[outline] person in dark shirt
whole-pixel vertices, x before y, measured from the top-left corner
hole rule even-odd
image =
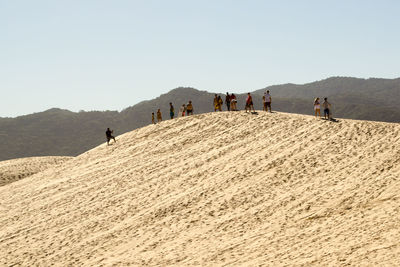
[[[112,134],[113,132],[114,131],[109,129],[111,128],[107,128],[106,135],[107,141],[107,145],[109,145],[110,140],[113,139],[114,141],[115,143],[116,141],[116,140],[114,136]]]
[[[324,99],[324,103],[323,101],[322,106],[324,109],[324,118],[327,120],[331,119],[331,115],[330,108],[331,110],[331,105],[328,101],[326,97]]]
[[[232,110],[230,109],[231,105],[231,97],[227,91],[226,95],[225,104],[226,102],[227,109],[228,111]]]
[[[174,107],[172,103],[168,103],[170,104],[170,118],[173,119],[174,117]]]

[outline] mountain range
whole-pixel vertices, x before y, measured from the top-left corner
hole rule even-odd
[[[173,90],[154,99],[138,103],[121,111],[102,111],[76,112],[55,108],[46,111],[13,118],[0,118],[0,152],[0,160],[36,156],[75,156],[96,146],[105,141],[105,129],[109,127],[114,130],[116,136],[151,123],[151,113],[160,108],[165,120],[169,115],[169,102],[173,103],[177,114],[180,106],[190,100],[193,102],[195,114],[213,111],[213,103],[214,93],[198,90],[193,88],[181,87]],[[286,84],[267,87],[252,92],[256,109],[262,109],[262,102],[261,97],[265,90],[270,90],[272,97],[272,108],[276,111],[313,115],[313,101],[315,97],[328,97],[332,104],[334,117],[364,120],[391,122],[400,122],[400,78],[394,79],[362,79],[347,77],[332,77],[327,79],[302,85]],[[243,110],[246,94],[237,94],[238,100],[238,108]]]

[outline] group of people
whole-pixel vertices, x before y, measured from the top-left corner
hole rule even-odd
[[[322,106],[324,113],[324,118],[328,120],[332,119],[331,118],[331,105],[325,96],[324,101],[322,104],[320,103],[320,98],[316,97],[314,101],[314,109],[316,118],[321,118],[321,111],[320,113],[321,105],[323,105]]]
[[[237,99],[234,93],[230,94],[227,91],[225,98],[225,102],[228,111],[237,111]],[[213,101],[214,111],[222,111],[223,101],[221,97],[221,96],[218,95],[216,93]]]
[[[189,100],[188,104],[184,104],[180,107],[179,111],[178,116],[183,117],[186,115],[189,116],[189,115],[193,115],[194,110],[193,105],[191,100]],[[169,103],[170,107],[170,119],[173,119],[175,116],[175,109],[172,103],[171,102]],[[162,114],[160,109],[158,109],[157,114],[157,122],[161,122],[162,120]],[[153,111],[152,116],[152,123],[155,124],[156,124],[155,115]]]
[[[192,101],[189,100],[188,104],[187,105],[183,104],[180,108],[178,116],[184,117],[186,112],[186,116],[193,115],[194,110],[193,106]],[[171,119],[173,118],[172,116]]]
[[[272,98],[268,89],[262,97],[263,103],[263,111],[266,111],[267,113],[268,109],[272,113],[271,105],[272,99]],[[249,92],[246,99],[246,103],[245,108],[246,112],[251,112],[252,109],[255,114],[255,111],[252,97],[250,93]]]
[[[320,103],[320,98],[314,98],[314,109],[316,118],[321,118],[321,105],[324,113],[324,119],[331,120],[331,105],[325,96],[323,103]],[[225,98],[225,103],[228,111],[237,111],[237,99],[234,93],[230,94],[227,91]],[[189,101],[187,105],[183,104],[179,110],[178,116],[182,117],[192,115],[194,111],[192,101]],[[272,112],[271,108],[272,98],[268,89],[262,97],[263,103],[263,111]],[[222,107],[224,103],[220,95],[215,94],[213,103],[214,107],[214,111],[222,111]],[[245,108],[246,113],[249,112],[255,112],[253,101],[253,98],[249,92],[246,99]],[[157,117],[157,122],[162,122],[162,116],[161,111],[162,110],[158,109],[155,117],[154,111],[152,114],[152,123],[156,125],[156,119]],[[112,140],[116,141],[114,136],[112,135],[113,131],[108,127],[106,133],[107,141],[107,145]],[[173,104],[169,102],[170,108],[170,117],[172,120],[175,116],[175,110]]]
[[[225,98],[225,102],[227,109],[227,111],[238,111],[237,106],[237,99],[234,93],[230,94],[227,91]],[[263,100],[263,110],[272,112],[271,109],[271,104],[272,98],[268,89],[264,94],[262,98]],[[245,104],[245,111],[248,112],[255,112],[253,101],[253,99],[250,93],[248,93]],[[215,94],[214,100],[213,103],[214,107],[214,111],[222,111],[223,101],[220,95]]]
[[[158,109],[157,112],[157,122],[161,122],[162,120],[162,115],[160,109]],[[156,123],[155,119],[155,115],[153,111],[152,116],[152,123],[154,124]]]

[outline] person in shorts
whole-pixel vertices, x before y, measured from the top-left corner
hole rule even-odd
[[[153,111],[152,116],[152,123],[155,124],[156,124],[155,119],[155,115]]]
[[[265,111],[268,111],[268,107],[271,113],[272,112],[271,107],[272,98],[268,89],[265,94],[264,92],[264,95],[265,99],[264,106]]]
[[[248,93],[248,95],[246,99],[246,104],[245,109],[247,114],[248,109],[249,111],[250,113],[252,108],[254,113],[255,111],[252,99],[252,97],[250,93]]]
[[[189,102],[186,107],[187,115],[187,116],[192,115],[193,115],[193,108],[192,101],[189,101]]]
[[[326,119],[330,119],[330,111],[331,105],[328,101],[326,97],[324,99],[324,103],[323,101],[322,106],[324,110],[324,118]]]

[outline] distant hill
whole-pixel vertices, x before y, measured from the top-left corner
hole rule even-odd
[[[1,154],[0,155],[0,160],[37,156],[74,156],[99,144],[104,140],[104,127],[115,127],[121,124],[119,120],[120,114],[114,111],[100,112],[81,112],[77,113],[59,109],[52,109],[47,111],[5,120],[0,122],[0,134],[1,138],[0,145]]]
[[[213,111],[213,101],[214,93],[184,87],[175,89],[152,100],[141,102],[120,112],[112,111],[73,112],[60,109],[54,109],[15,118],[0,118],[0,160],[36,156],[75,156],[104,142],[104,132],[107,127],[114,129],[117,136],[121,134],[146,125],[151,122],[151,113],[160,108],[164,119],[169,119],[169,102],[173,103],[177,114],[180,106],[192,99],[196,113],[203,113]],[[363,79],[340,77],[333,77],[324,80],[302,85],[289,84],[273,86],[252,92],[256,109],[262,109],[261,95],[266,89],[270,90],[273,98],[273,110],[304,114],[313,114],[312,102],[314,98],[327,96],[333,105],[334,117],[391,122],[400,122],[400,79]],[[243,110],[245,94],[238,94],[238,108]],[[224,104],[223,109],[227,110]]]

